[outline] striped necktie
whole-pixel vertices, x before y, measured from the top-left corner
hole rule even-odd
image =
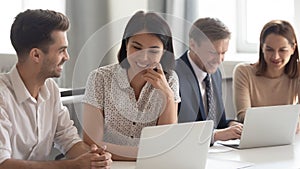
[[[211,75],[209,74],[205,77],[204,81],[206,86],[205,88],[207,100],[207,109],[208,107],[207,119],[205,120],[212,120],[214,121],[214,125],[215,127],[218,126],[217,120],[216,117],[216,102],[215,100],[213,88],[211,80]]]

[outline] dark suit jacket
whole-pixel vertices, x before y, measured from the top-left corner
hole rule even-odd
[[[204,103],[200,92],[201,92],[199,88],[198,81],[191,65],[188,59],[187,52],[185,52],[180,58],[176,60],[176,66],[175,70],[178,75],[180,88],[181,103],[179,103],[178,112],[178,123],[184,122],[201,121],[206,120],[206,112],[204,108]],[[212,81],[213,86],[216,98],[217,118],[219,122],[217,126],[215,124],[215,128],[224,128],[228,127],[229,121],[226,120],[225,111],[222,96],[222,77],[219,68],[215,73],[211,75]]]

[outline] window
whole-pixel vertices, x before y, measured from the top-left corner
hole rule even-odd
[[[65,13],[65,0],[53,0],[49,1],[33,0],[11,0],[7,1],[2,1],[2,5],[0,5],[0,22],[1,20],[0,35],[1,39],[0,40],[0,53],[5,54],[14,54],[15,52],[11,44],[10,39],[10,29],[15,17],[18,13],[27,9],[39,9],[37,8],[45,9],[49,9],[59,11],[63,13]]]
[[[294,0],[238,0],[237,3],[237,34],[237,52],[250,53],[258,52],[258,49],[260,32],[264,25],[271,20],[278,19],[286,20],[287,21],[294,25],[295,16],[294,7]]]

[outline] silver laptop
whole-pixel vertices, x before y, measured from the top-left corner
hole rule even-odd
[[[191,169],[204,169],[206,165],[206,161],[212,133],[213,129],[213,121],[206,121],[185,123],[166,125],[147,127],[145,127],[142,131],[141,137],[139,145],[138,154],[136,165],[136,169],[182,169],[186,168]]]
[[[250,148],[255,148],[259,147],[272,146],[285,145],[293,143],[296,131],[299,118],[300,108],[300,105],[281,105],[277,106],[255,107],[247,109],[241,138],[237,144],[234,144],[226,142],[222,142],[221,144],[235,148],[241,149]]]

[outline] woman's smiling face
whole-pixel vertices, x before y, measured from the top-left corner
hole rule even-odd
[[[291,45],[286,38],[280,35],[272,34],[271,34],[267,36],[264,43],[263,42],[262,50],[264,54],[264,58],[267,64],[269,70],[270,69],[283,70],[285,66],[289,61],[291,57],[291,56],[294,52],[295,47]]]
[[[163,44],[161,40],[155,35],[150,33],[143,33],[143,32],[135,35],[129,38],[126,48],[127,52],[127,59],[130,66],[129,70],[133,73],[137,74],[138,73],[143,70],[149,67],[155,63],[159,63],[162,57],[164,48],[163,49]]]

